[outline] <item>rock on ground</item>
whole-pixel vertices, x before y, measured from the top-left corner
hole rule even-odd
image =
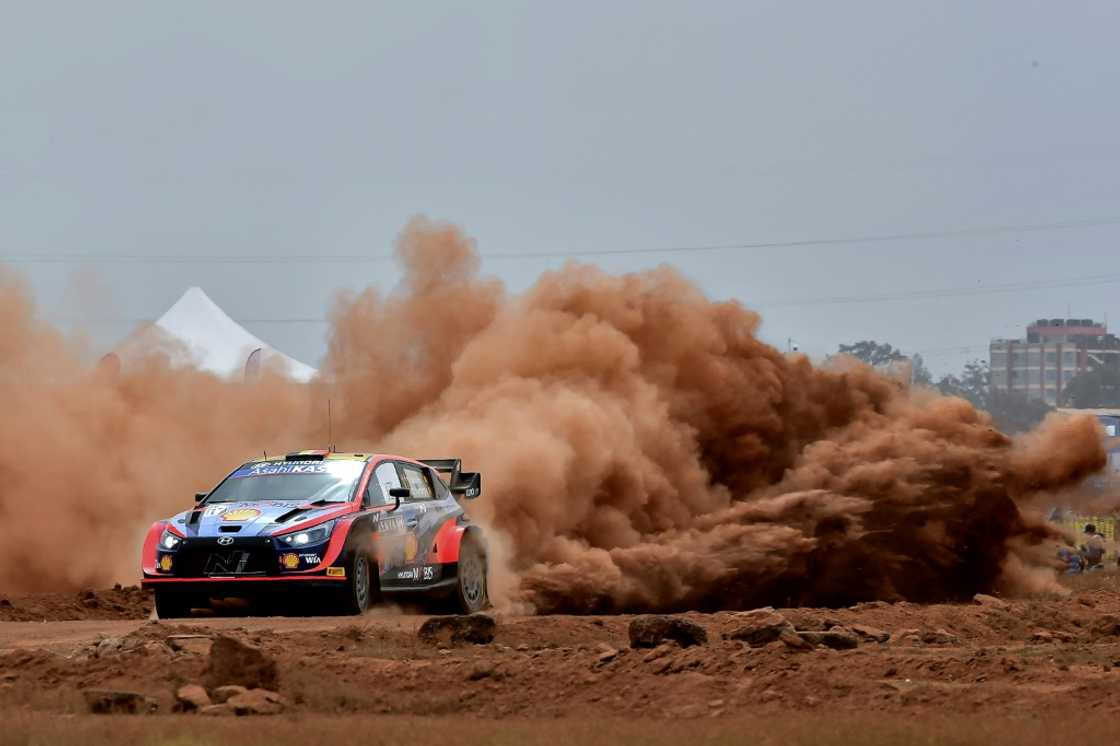
[[[489,644],[493,640],[496,628],[495,619],[485,614],[470,614],[433,617],[425,621],[418,631],[418,637],[425,642],[434,643],[457,644],[462,643]]]
[[[632,620],[629,626],[629,640],[632,648],[654,648],[668,641],[675,642],[682,647],[708,643],[707,631],[697,623],[678,617],[663,615],[644,615]]]
[[[851,625],[849,628],[855,635],[864,641],[878,643],[882,644],[888,642],[890,638],[890,633],[879,628],[866,625]]]
[[[835,627],[826,631],[798,631],[798,635],[811,644],[823,646],[838,650],[853,649],[859,646],[859,639],[853,631],[842,627]]]
[[[222,704],[232,697],[247,691],[247,687],[236,685],[226,685],[214,688],[211,692],[211,698],[214,704]]]
[[[974,595],[973,599],[974,603],[984,607],[1002,610],[1007,610],[1011,607],[1008,602],[990,595],[978,593]]]
[[[738,625],[726,635],[730,639],[745,641],[753,646],[760,646],[779,639],[784,631],[794,631],[794,625],[771,607],[767,607],[736,614],[735,619]]]
[[[140,693],[128,691],[95,689],[89,689],[81,691],[88,710],[94,714],[144,714],[153,713],[158,710],[158,702]]]
[[[283,697],[275,692],[262,689],[251,689],[245,692],[232,696],[223,705],[233,710],[233,714],[240,716],[249,715],[270,715],[282,713],[287,704]]]
[[[211,699],[204,688],[197,684],[189,684],[179,687],[176,693],[176,699],[175,710],[181,712],[194,712],[212,704]]]
[[[240,692],[235,693],[222,703],[209,705],[200,709],[199,713],[204,716],[229,716],[274,715],[279,714],[287,708],[288,703],[282,696],[275,692],[261,689],[252,689],[248,690],[241,688]],[[230,690],[234,687],[224,687]]]
[[[893,642],[907,644],[942,645],[960,645],[960,638],[944,629],[929,630],[915,629],[909,629],[898,631],[892,639]]]
[[[242,642],[234,638],[222,635],[215,638],[211,647],[205,683],[211,689],[230,684],[240,685],[250,689],[256,688],[273,690],[277,688],[277,670],[275,661],[260,649]]]

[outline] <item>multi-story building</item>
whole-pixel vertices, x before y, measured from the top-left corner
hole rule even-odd
[[[991,389],[996,390],[1020,392],[1032,399],[1041,399],[1052,405],[1060,404],[1064,387],[1078,374],[1099,367],[1120,367],[1120,339],[1108,332],[1105,325],[1089,319],[1040,319],[1028,327],[1026,338],[1015,340],[1001,339],[991,340],[990,351]]]

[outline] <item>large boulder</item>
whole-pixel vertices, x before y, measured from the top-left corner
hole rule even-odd
[[[147,714],[156,712],[159,706],[157,701],[140,693],[129,691],[97,689],[89,689],[81,691],[89,712],[96,714]]]
[[[206,687],[212,689],[225,685],[235,684],[251,689],[257,688],[273,690],[277,688],[277,670],[275,661],[260,649],[242,642],[234,638],[222,635],[215,638],[209,652],[209,664],[205,676]]]
[[[736,626],[727,633],[727,638],[746,642],[753,646],[760,646],[781,639],[783,632],[794,632],[794,626],[783,616],[770,607],[766,607],[733,615]]]
[[[683,647],[708,643],[707,631],[697,623],[679,617],[664,615],[645,615],[634,618],[629,625],[629,640],[632,648],[655,648],[666,642],[674,642]]]
[[[493,641],[496,628],[495,619],[485,614],[476,613],[468,615],[455,615],[432,617],[422,624],[418,632],[418,637],[425,642],[449,644],[471,643],[478,644],[488,644]]]

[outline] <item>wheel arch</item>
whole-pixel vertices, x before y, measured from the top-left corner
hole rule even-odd
[[[465,537],[469,535],[472,540],[477,541],[484,553],[488,553],[485,535],[481,527],[471,523],[463,523],[453,518],[447,521],[436,534],[435,543],[436,548],[434,561],[441,564],[454,564],[458,562],[461,547]]]

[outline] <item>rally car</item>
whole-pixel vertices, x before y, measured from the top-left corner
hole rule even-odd
[[[218,598],[278,599],[287,604],[303,598],[312,612],[361,614],[384,593],[443,598],[464,614],[488,606],[486,548],[480,528],[472,523],[457,500],[480,496],[481,475],[461,471],[459,459],[416,460],[398,456],[309,450],[274,458],[260,457],[238,467],[209,492],[195,495],[195,507],[151,525],[142,548],[142,586],[154,591],[156,611],[160,618],[182,617]]]

